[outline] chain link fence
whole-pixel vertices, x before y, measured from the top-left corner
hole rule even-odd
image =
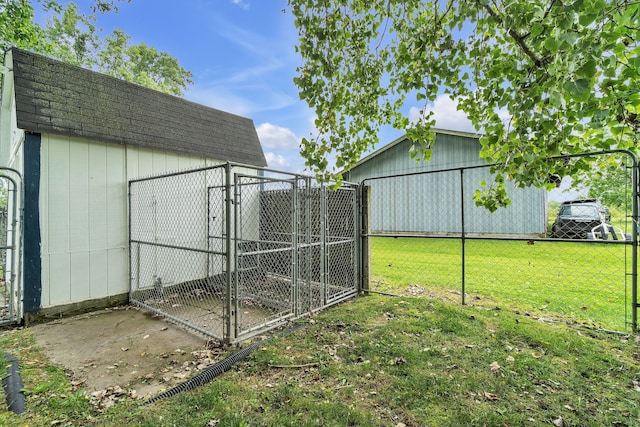
[[[0,325],[19,323],[22,319],[22,275],[20,270],[21,262],[21,250],[20,246],[21,238],[21,187],[22,183],[21,176],[16,170],[5,168],[0,168]]]
[[[549,178],[559,186],[553,191],[507,185],[511,204],[492,213],[476,205],[473,195],[482,180],[491,185],[493,178],[489,165],[364,179],[360,186],[346,184],[336,191],[314,184],[309,177],[230,164],[138,180],[130,182],[130,237],[131,301],[199,332],[225,342],[237,342],[355,295],[359,289],[398,295],[434,295],[494,309],[509,309],[528,316],[554,321],[568,321],[619,331],[637,328],[637,179],[635,157],[625,153],[603,153],[588,160],[605,168],[606,173],[578,182],[557,175]]]
[[[589,162],[599,166],[588,173],[591,177],[578,182],[566,177],[549,176],[558,188],[552,191],[535,188],[518,188],[506,183],[511,204],[492,213],[475,203],[474,196],[482,181],[492,185],[493,177],[489,166],[454,169],[365,179],[362,184],[363,214],[363,283],[370,291],[400,295],[434,295],[494,309],[509,309],[525,315],[553,321],[568,321],[616,331],[636,330],[637,272],[637,196],[634,188],[637,184],[635,156],[617,152],[589,156]],[[580,159],[562,158],[549,161],[567,162]]]
[[[358,291],[357,186],[347,185],[334,191],[313,184],[309,177],[230,164],[130,181],[130,256],[131,274],[130,301],[208,336],[227,342],[236,342],[264,332],[285,322],[352,297]]]

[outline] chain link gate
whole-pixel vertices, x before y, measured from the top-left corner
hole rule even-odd
[[[129,186],[130,208],[130,255],[131,277],[130,300],[140,306],[220,341],[237,342],[268,330],[288,321],[354,296],[358,289],[358,279],[356,186],[346,185],[335,191],[313,185],[309,177],[233,164],[205,168],[131,181]]]

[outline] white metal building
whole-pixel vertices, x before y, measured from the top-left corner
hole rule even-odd
[[[0,165],[20,170],[24,181],[24,205],[22,267],[25,318],[34,315],[50,315],[125,301],[129,290],[127,184],[132,179],[172,171],[197,168],[228,161],[257,166],[267,166],[253,122],[249,119],[223,112],[19,49],[11,49],[5,53],[0,118]]]
[[[526,188],[517,188],[510,182],[506,183],[511,202],[508,208],[503,208],[491,213],[483,207],[476,206],[473,194],[483,180],[490,184],[494,179],[486,161],[480,157],[479,135],[464,132],[436,129],[436,136],[430,161],[416,161],[410,157],[409,151],[413,143],[405,135],[399,138],[360,160],[353,168],[343,174],[346,181],[361,182],[370,187],[370,198],[371,230],[377,233],[400,233],[457,234],[462,228],[461,206],[464,205],[464,230],[475,235],[512,236],[542,236],[546,234],[547,222],[547,190],[532,187]],[[392,177],[385,179],[371,179],[380,177]]]

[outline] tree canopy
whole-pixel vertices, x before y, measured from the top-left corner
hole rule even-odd
[[[584,158],[562,162],[549,162],[547,157],[602,150],[636,148],[640,126],[640,45],[640,2],[624,0],[443,0],[335,0],[330,2],[313,0],[289,0],[299,34],[299,44],[295,47],[303,60],[295,80],[301,96],[315,111],[318,135],[302,140],[301,153],[318,177],[326,180],[334,177],[328,167],[333,160],[337,169],[347,169],[376,144],[381,126],[390,125],[405,131],[414,142],[411,156],[428,159],[434,139],[432,114],[428,107],[439,95],[449,94],[481,135],[482,157],[495,164],[496,181],[476,195],[490,210],[509,203],[503,180],[509,179],[521,186],[549,186],[549,175],[574,175],[587,168]],[[410,122],[407,111],[409,106],[420,106],[423,119]]]
[[[32,3],[26,0],[0,0],[0,49],[5,50],[12,46],[24,48],[138,84],[171,94],[181,96],[186,88],[192,83],[192,73],[180,66],[176,58],[165,52],[159,52],[154,48],[143,43],[131,45],[129,36],[121,30],[114,30],[109,36],[103,36],[97,24],[97,14],[117,11],[117,2],[130,0],[96,0],[90,14],[81,14],[75,4],[70,2],[63,6],[56,1],[35,0],[41,3],[44,10],[53,14],[44,27],[34,22],[34,11]]]
[[[592,175],[589,181],[588,196],[591,198],[597,198],[606,206],[615,208],[626,213],[631,210],[629,204],[632,199],[632,175],[627,159],[616,158],[612,158],[608,165],[597,170]]]

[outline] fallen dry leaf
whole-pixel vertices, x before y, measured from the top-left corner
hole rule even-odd
[[[134,400],[139,398],[135,390],[125,390],[118,386],[114,386],[106,389],[92,392],[88,397],[89,397],[90,402],[99,413],[117,403],[127,399],[132,399]]]
[[[391,362],[392,365],[399,365],[404,364],[406,363],[406,359],[402,357],[394,357]]]
[[[488,392],[484,392],[483,394],[486,399],[492,401],[494,401],[498,400],[498,399],[497,395]]]
[[[85,382],[85,380],[72,380],[71,383],[72,391],[77,391]]]
[[[513,356],[509,355],[508,357],[507,355],[506,361],[509,363],[513,363],[515,362],[515,358]]]
[[[538,359],[542,358],[542,354],[538,352],[533,352],[532,355],[534,358]]]
[[[491,371],[495,373],[496,372],[498,372],[501,368],[502,367],[498,364],[499,363],[495,361],[490,364]]]
[[[554,426],[559,427],[564,427],[564,421],[562,417],[558,417],[557,419],[553,420],[553,422]]]

